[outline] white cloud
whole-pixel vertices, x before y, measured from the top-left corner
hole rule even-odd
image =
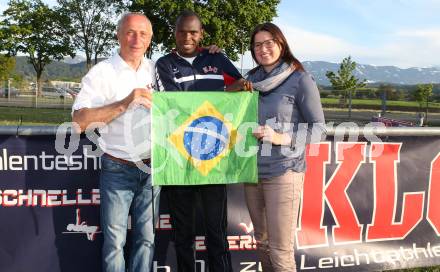
[[[321,33],[316,33],[293,27],[279,24],[279,25],[289,44],[294,55],[301,60],[324,60],[334,62],[340,61],[343,56],[353,55],[354,50],[358,51],[357,47],[350,44],[337,37]]]
[[[434,29],[414,30],[408,29],[396,31],[395,33],[390,36],[386,43],[378,48],[379,52],[378,57],[387,57],[392,60],[394,64],[403,67],[416,67],[438,66],[440,63],[440,55],[437,53],[440,52],[440,28],[438,29]]]
[[[8,6],[7,3],[0,2],[0,17],[2,13],[6,10]]]
[[[397,31],[395,35],[399,37],[407,39],[411,39],[415,38],[416,39],[420,39],[430,43],[432,43],[436,46],[440,46],[440,28],[436,29],[425,29],[421,30],[419,29],[413,30],[409,29]]]
[[[279,21],[274,21],[282,30],[288,41],[295,56],[302,61],[312,60],[316,61],[319,60],[333,62],[339,62],[350,54],[356,62],[364,64],[383,65],[390,65],[397,66],[402,68],[436,66],[440,65],[440,33],[440,29],[428,29],[420,30],[404,29],[396,31],[392,34],[388,35],[385,40],[373,46],[352,43],[341,38],[324,33],[312,32],[294,27]],[[245,60],[245,64],[250,64],[249,60]]]
[[[355,55],[353,50],[355,46],[347,43],[340,39],[326,34],[316,33],[311,32],[301,29],[289,26],[285,24],[280,24],[276,22],[276,24],[280,27],[288,42],[293,54],[301,61],[314,60],[320,60],[332,62],[338,62],[343,58],[349,55]],[[250,51],[245,56],[243,67],[248,68],[253,67]],[[235,63],[239,68],[239,62]],[[357,52],[362,50],[356,49]]]

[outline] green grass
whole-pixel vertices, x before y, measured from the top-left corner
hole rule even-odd
[[[20,117],[22,120],[22,125],[53,125],[71,121],[71,109],[51,109],[33,108],[11,107],[0,107],[0,125],[16,125],[20,124]]]
[[[66,104],[57,106],[64,106],[66,109],[42,108],[7,106],[0,106],[0,125],[16,125],[20,124],[20,118],[22,118],[22,125],[55,125],[71,121],[71,101],[66,100]],[[381,100],[375,99],[353,99],[354,108],[361,110],[381,110]],[[394,106],[393,110],[416,113],[418,110],[418,103],[413,101],[387,101],[387,105],[390,107]],[[347,107],[339,108],[339,98],[322,98],[322,102],[325,108],[330,109],[338,109],[346,111]],[[39,105],[43,105],[47,102],[46,106],[57,101],[56,99],[39,99]],[[430,103],[429,105],[433,112],[440,112],[440,103]]]
[[[352,102],[353,105],[377,105],[379,110],[381,105],[382,105],[382,101],[379,99],[353,99]],[[419,107],[418,103],[414,101],[387,101],[387,106],[409,107],[413,108],[414,107]],[[339,104],[339,99],[337,98],[321,98],[321,102],[324,104],[329,105],[333,105],[338,106]],[[429,103],[429,108],[439,108],[440,110],[440,103],[435,103],[431,102],[433,103]]]

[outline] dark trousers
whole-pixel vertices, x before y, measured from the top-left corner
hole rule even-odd
[[[195,231],[195,215],[197,194],[199,196],[202,204],[203,216],[206,233],[205,243],[207,247],[209,272],[225,271],[227,272],[232,271],[231,258],[229,253],[226,230],[227,226],[227,194],[225,185],[203,185],[199,186],[172,186],[166,187],[165,192],[168,202],[174,234],[175,247],[179,272],[195,272],[195,251],[194,247]]]

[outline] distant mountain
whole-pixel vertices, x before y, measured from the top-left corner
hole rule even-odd
[[[43,72],[43,79],[54,80],[74,80],[78,81],[86,72],[86,67],[85,62],[82,62],[70,64],[63,62],[58,61],[54,61],[46,66]],[[30,80],[36,77],[35,71],[31,64],[28,61],[28,57],[20,56],[16,58],[16,67],[15,69],[17,73],[22,75],[26,78]]]
[[[366,79],[368,83],[373,84],[386,83],[406,85],[412,85],[426,83],[440,83],[440,66],[428,68],[413,68],[403,69],[393,66],[379,66],[358,64],[355,71],[356,78]],[[305,69],[310,73],[311,73],[319,85],[327,86],[331,85],[328,79],[325,75],[327,71],[332,71],[337,72],[340,64],[321,61],[305,61],[303,64]],[[245,74],[251,69],[243,69],[243,74]]]
[[[86,58],[85,57],[80,55],[76,55],[73,59],[70,57],[65,57],[63,61],[62,62],[69,64],[75,64],[86,61]]]
[[[366,79],[368,83],[385,83],[411,85],[425,83],[440,83],[440,67],[422,68],[413,68],[403,69],[393,66],[378,66],[358,64],[355,73],[356,77],[362,79]],[[47,66],[44,73],[44,78],[52,80],[59,79],[63,80],[72,79],[79,81],[81,77],[85,75],[86,71],[86,66],[84,61],[76,62],[81,59],[71,59],[61,62],[55,61]],[[312,74],[319,85],[330,86],[330,83],[325,75],[327,71],[332,71],[336,72],[340,64],[321,61],[305,61],[303,64],[306,70]],[[27,61],[27,57],[21,56],[16,58],[16,71],[29,79],[35,77],[35,72],[33,68]],[[247,73],[250,69],[243,69],[243,74]],[[68,62],[75,62],[73,63],[65,63]]]
[[[387,83],[409,85],[425,83],[440,83],[440,67],[422,68],[413,68],[403,69],[393,66],[379,66],[358,64],[356,68],[355,75],[357,78],[366,79],[368,83]],[[318,84],[327,86],[331,85],[326,76],[325,75],[327,71],[332,71],[336,72],[339,68],[339,64],[321,61],[305,61],[303,64],[306,70],[310,72],[314,77]]]

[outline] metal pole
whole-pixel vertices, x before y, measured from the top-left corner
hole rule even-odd
[[[440,127],[370,127],[362,127],[352,126],[342,127],[330,125],[326,127],[326,134],[329,136],[340,135],[350,135],[350,133],[361,136],[365,135],[388,136],[440,136]],[[0,126],[0,135],[21,135],[25,136],[34,135],[55,135],[59,126],[20,126],[18,129],[17,126]],[[72,133],[72,129],[68,128],[66,133]]]
[[[38,80],[37,79],[35,86],[35,108],[38,108],[38,86],[39,88],[38,84]]]
[[[241,70],[240,72],[243,77],[243,60],[244,56],[243,47],[243,41],[241,44]]]
[[[383,90],[382,97],[382,113],[381,113],[383,117],[386,113],[386,101],[387,99],[386,90]]]
[[[426,127],[428,124],[428,111],[429,101],[429,97],[427,94],[426,101],[426,107],[425,122]]]
[[[349,90],[349,109],[348,116],[348,120],[351,120],[352,102],[352,90]]]
[[[11,78],[8,78],[8,105],[10,102],[10,97],[11,91],[10,93],[11,85]]]

